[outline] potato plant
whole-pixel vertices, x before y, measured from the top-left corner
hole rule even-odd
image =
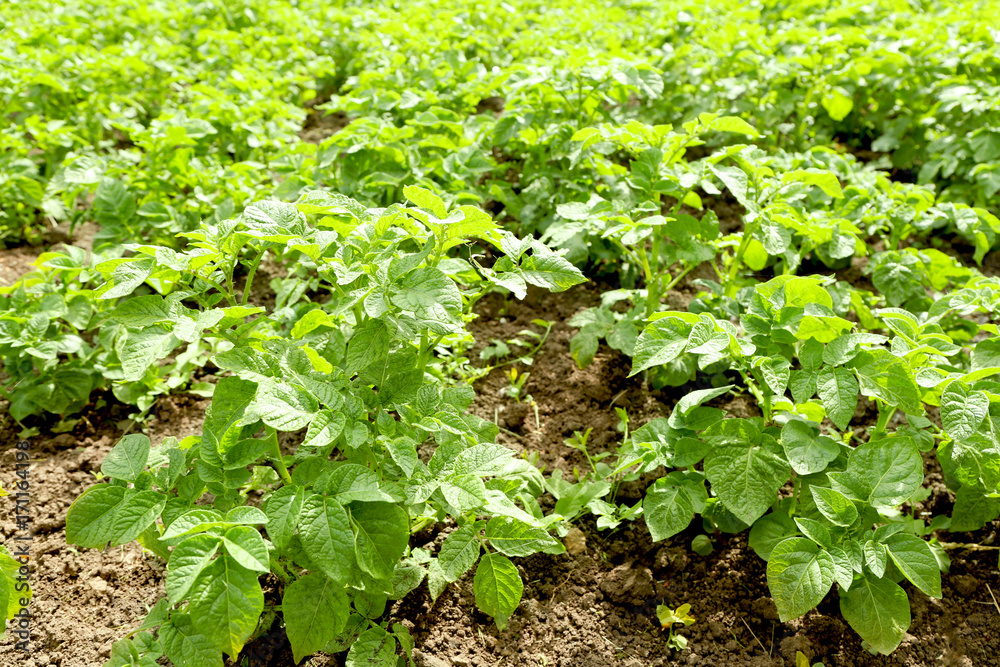
[[[101,465],[106,482],[94,485],[75,501],[67,516],[67,540],[82,547],[97,548],[137,541],[167,562],[167,599],[155,606],[140,635],[115,649],[152,659],[164,654],[177,665],[221,665],[224,653],[232,659],[280,613],[297,660],[320,650],[344,651],[353,664],[396,665],[397,648],[407,654],[413,643],[403,625],[387,629],[379,622],[388,600],[401,598],[426,579],[434,596],[473,567],[476,604],[503,628],[519,602],[523,583],[510,557],[564,549],[548,532],[532,498],[543,491],[539,472],[494,440],[497,427],[465,412],[475,393],[436,375],[430,365],[438,346],[465,335],[465,316],[477,299],[500,284],[523,296],[528,284],[559,291],[583,281],[579,270],[535,239],[515,239],[474,206],[448,210],[440,198],[426,190],[408,187],[405,195],[418,206],[369,209],[346,197],[313,191],[294,204],[265,201],[250,205],[240,217],[200,226],[186,253],[151,245],[134,246],[134,256],[101,267],[111,278],[95,292],[103,301],[122,299],[107,315],[129,332],[120,352],[126,378],[140,376],[183,343],[206,337],[224,342],[212,362],[229,373],[216,386],[200,438],[168,439],[154,448],[144,434],[124,436]],[[281,303],[269,311],[252,303],[254,273],[265,255],[279,256],[297,271],[305,298],[293,310]],[[456,526],[436,556],[410,546],[410,535],[426,524],[450,519]],[[448,256],[448,251],[478,237],[503,254],[491,267]],[[242,290],[236,288],[238,271],[246,271]]]
[[[782,622],[802,615],[817,605],[836,582],[843,616],[874,651],[887,654],[898,646],[910,624],[909,603],[899,582],[905,579],[931,597],[941,597],[940,572],[949,562],[942,549],[923,539],[931,530],[947,527],[939,516],[931,526],[899,509],[902,504],[916,501],[925,476],[922,454],[934,451],[959,498],[950,525],[953,530],[975,530],[1000,514],[994,498],[1000,491],[1000,406],[997,326],[993,323],[976,324],[968,316],[977,312],[992,316],[1000,294],[1000,280],[979,277],[938,299],[923,313],[888,306],[870,312],[868,326],[860,326],[837,314],[826,278],[782,276],[755,286],[745,297],[739,327],[706,313],[657,312],[635,342],[633,374],[688,356],[699,371],[730,377],[734,383],[686,393],[667,418],[656,419],[634,432],[622,451],[617,472],[673,469],[650,486],[641,507],[653,540],[662,540],[683,531],[699,513],[718,530],[738,531],[750,528],[750,546],[768,562],[767,580]],[[750,393],[762,416],[728,419],[724,410],[704,404],[739,387]],[[877,420],[857,417],[859,396],[877,406]],[[927,407],[940,409],[940,424],[928,419]]]

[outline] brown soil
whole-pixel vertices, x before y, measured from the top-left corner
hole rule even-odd
[[[34,263],[43,250],[39,248],[30,246],[22,246],[6,249],[0,249],[0,286],[11,286],[25,273],[35,270]]]
[[[41,254],[50,250],[59,250],[62,243],[72,243],[89,251],[92,249],[94,235],[99,229],[94,223],[86,223],[75,230],[72,237],[69,233],[68,222],[56,228],[49,228],[45,235],[41,246],[24,245],[10,248],[0,249],[0,287],[13,285],[24,273],[36,270],[34,262]]]
[[[908,585],[913,618],[909,636],[891,657],[870,656],[841,618],[836,591],[803,618],[780,624],[766,587],[765,564],[747,547],[747,535],[716,535],[714,552],[704,558],[690,551],[690,541],[701,532],[699,522],[670,540],[654,544],[641,521],[612,532],[599,532],[590,518],[579,521],[571,553],[516,559],[525,583],[522,603],[502,634],[475,606],[470,575],[452,585],[433,603],[424,585],[391,607],[391,621],[408,624],[416,640],[415,664],[421,667],[554,666],[562,667],[676,665],[733,666],[794,665],[796,650],[828,666],[1000,665],[1000,610],[992,603],[991,592],[1000,594],[996,552],[953,551],[942,600],[931,600]],[[72,434],[33,437],[31,473],[35,535],[33,656],[26,660],[12,650],[12,638],[0,639],[0,667],[53,664],[68,667],[100,665],[109,654],[111,643],[139,625],[147,607],[163,596],[163,565],[133,544],[104,551],[74,549],[65,545],[65,508],[89,485],[108,450],[130,425],[123,419],[128,410],[111,404],[88,412]],[[666,413],[687,387],[653,393],[639,378],[628,378],[629,359],[603,346],[588,369],[577,369],[567,350],[574,331],[564,320],[599,301],[598,287],[582,286],[558,295],[531,292],[526,300],[487,298],[472,328],[478,341],[475,353],[492,338],[509,339],[539,317],[558,322],[531,366],[517,368],[532,373],[525,388],[538,406],[538,416],[501,392],[508,382],[503,369],[496,369],[475,383],[479,396],[472,410],[482,417],[498,416],[503,429],[499,440],[521,452],[536,452],[547,471],[585,469],[585,458],[562,442],[574,432],[591,426],[590,454],[613,450],[620,440],[614,407],[627,408],[633,428]],[[181,437],[198,432],[207,401],[178,395],[158,400],[147,428],[155,444],[166,435]],[[655,606],[691,604],[696,623],[679,631],[690,643],[682,652],[671,650],[656,620]],[[926,481],[932,495],[913,511],[947,512],[954,500],[931,463]],[[0,483],[11,488],[16,431],[9,422],[0,427]],[[280,631],[269,638],[260,665],[289,665]],[[1000,527],[996,522],[973,535],[941,535],[947,541],[991,543]],[[0,539],[6,542],[14,531],[10,498],[0,500]],[[443,538],[443,525],[419,535],[414,544],[436,550]],[[315,655],[309,665],[343,665],[344,656]],[[737,396],[730,407],[746,410]]]
[[[600,289],[587,285],[558,295],[532,290],[523,301],[494,294],[486,298],[479,308],[479,318],[469,325],[478,342],[471,354],[477,359],[480,350],[493,339],[510,340],[527,328],[541,334],[545,330],[532,324],[532,320],[543,319],[556,322],[546,342],[535,355],[532,366],[519,363],[494,369],[474,385],[478,396],[471,411],[484,419],[495,420],[503,429],[497,441],[523,453],[537,453],[539,466],[548,472],[557,467],[569,474],[574,466],[585,468],[586,460],[583,454],[565,445],[563,440],[592,427],[587,446],[591,454],[612,450],[621,438],[615,407],[626,408],[631,419],[640,423],[662,414],[658,400],[644,390],[641,378],[627,378],[631,368],[630,358],[604,346],[584,370],[577,367],[569,352],[570,341],[576,330],[565,322],[579,311],[600,304]],[[513,366],[520,374],[530,373],[519,403],[506,392],[511,384],[506,372]],[[527,396],[537,405],[537,421],[535,410]]]
[[[30,575],[33,597],[30,609],[33,616],[30,658],[14,648],[15,637],[9,633],[0,642],[0,667],[57,665],[76,667],[101,665],[110,655],[112,643],[139,625],[152,604],[163,596],[164,564],[134,543],[105,550],[79,550],[66,544],[65,518],[68,507],[92,483],[106,454],[133,423],[121,419],[129,410],[127,406],[112,404],[89,412],[72,433],[30,438],[31,465],[29,475],[33,538],[29,545],[33,563]],[[199,432],[207,401],[190,397],[166,397],[158,401],[147,431],[155,445],[168,435],[182,438]],[[4,423],[0,448],[0,482],[7,491],[14,492],[16,431],[11,423]],[[13,536],[24,536],[14,521],[13,496],[0,498],[0,543],[13,548]]]
[[[315,108],[309,108],[307,117],[299,134],[301,140],[308,143],[319,144],[345,127],[351,122],[343,111],[328,113],[324,110]]]

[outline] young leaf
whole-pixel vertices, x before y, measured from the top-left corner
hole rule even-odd
[[[322,649],[345,629],[350,610],[350,604],[342,585],[333,581],[321,573],[312,573],[294,581],[285,588],[282,604],[282,611],[288,637],[296,663],[300,662],[303,658]]]
[[[817,383],[817,393],[831,421],[840,429],[845,429],[853,416],[858,400],[859,386],[854,376],[848,369],[840,367],[825,367],[820,371]]]
[[[767,581],[781,621],[785,622],[803,615],[822,601],[832,585],[834,578],[834,563],[830,555],[813,541],[803,538],[793,537],[783,541],[774,548],[770,555],[767,568]]]
[[[455,582],[474,565],[479,557],[481,548],[474,526],[470,523],[460,527],[448,535],[442,544],[437,560],[447,582]]]
[[[494,618],[498,628],[502,631],[519,603],[523,592],[523,584],[517,569],[509,559],[501,554],[494,553],[483,556],[476,571],[473,584],[474,593],[477,605],[482,611]]]
[[[169,599],[174,604],[178,604],[183,601],[197,578],[212,560],[219,549],[220,539],[217,535],[199,534],[187,538],[173,549],[168,562],[165,588]]]
[[[354,541],[358,564],[363,571],[378,579],[391,579],[396,564],[403,555],[409,540],[409,521],[405,510],[395,504],[380,502],[352,503],[350,515],[356,530]]]
[[[255,573],[241,566],[225,553],[205,569],[192,590],[190,611],[193,618],[197,620],[198,626],[217,648],[234,658],[238,656],[244,644],[258,624],[264,601],[260,584]]]
[[[348,582],[355,561],[353,537],[346,509],[334,499],[313,494],[306,497],[303,501],[299,525],[299,534],[303,548],[311,561],[324,573],[337,583]]]
[[[866,573],[855,579],[849,591],[843,591],[840,596],[841,613],[851,626],[873,649],[885,655],[891,653],[900,643],[911,622],[909,601],[905,592],[901,587],[887,579],[878,578]]]
[[[130,434],[122,438],[107,455],[101,466],[101,472],[106,476],[130,482],[134,482],[138,476],[144,469],[148,459],[150,448],[150,440],[147,436],[140,434]]]
[[[941,598],[941,575],[936,559],[927,542],[910,533],[899,532],[889,536],[884,543],[893,561],[907,579],[930,597]]]

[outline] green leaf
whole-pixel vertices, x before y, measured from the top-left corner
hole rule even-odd
[[[709,130],[720,132],[726,132],[743,134],[752,137],[759,137],[760,135],[755,128],[741,118],[734,116],[723,116],[713,120],[708,127]]]
[[[405,551],[409,538],[409,521],[406,511],[396,504],[381,502],[351,504],[351,517],[356,530],[354,541],[358,564],[363,571],[378,579],[391,579],[395,566]]]
[[[129,330],[127,338],[121,348],[119,354],[122,366],[123,376],[124,381],[137,381],[145,376],[149,368],[165,357],[179,343],[173,334],[173,326],[165,324],[159,324],[139,330]]]
[[[825,194],[834,199],[838,199],[843,197],[843,191],[837,176],[834,172],[818,169],[793,170],[783,175],[784,182],[798,182],[819,187]]]
[[[270,571],[268,551],[263,538],[257,529],[249,526],[235,526],[227,531],[223,539],[227,553],[240,565],[250,570],[266,573]]]
[[[761,365],[761,373],[766,384],[775,394],[780,396],[784,394],[788,384],[790,376],[790,364],[788,360],[783,357],[770,357],[765,359]]]
[[[544,245],[538,244],[534,246],[533,256],[521,259],[521,274],[528,283],[544,288],[552,292],[561,292],[586,281],[580,270],[563,257],[546,249]]]
[[[661,478],[648,490],[643,502],[643,512],[647,526],[654,542],[666,539],[684,530],[693,520],[695,512],[691,496],[686,488],[677,484],[672,484],[667,478]]]
[[[764,514],[775,499],[778,490],[789,477],[788,464],[772,451],[761,446],[747,443],[713,447],[705,457],[704,469],[713,489],[728,509],[743,522],[750,525]]]
[[[890,654],[901,642],[910,624],[910,608],[907,596],[901,587],[887,579],[876,578],[866,573],[857,578],[848,591],[842,591],[840,597],[841,613],[851,626],[873,649],[885,655]]]
[[[200,667],[223,667],[222,652],[216,647],[214,642],[197,629],[190,615],[174,613],[167,622],[161,625],[158,634],[165,653],[174,665],[196,665]],[[204,625],[198,624],[203,629]]]
[[[810,490],[813,496],[817,509],[829,520],[836,525],[845,527],[853,525],[859,515],[857,508],[853,502],[843,494],[833,489],[815,486],[810,486]]]
[[[854,573],[849,557],[844,550],[837,547],[833,547],[827,550],[834,562],[834,572],[835,580],[840,586],[843,591],[849,590],[853,581]]]
[[[880,577],[884,576],[885,570],[888,563],[888,554],[885,546],[873,540],[867,540],[863,546],[863,551],[865,563],[873,575]]]
[[[817,382],[817,393],[830,420],[841,430],[845,429],[853,416],[857,405],[859,388],[858,383],[853,374],[848,369],[840,367],[824,367],[819,374]]]
[[[786,622],[804,614],[819,604],[831,588],[834,578],[834,566],[832,557],[813,541],[804,538],[792,537],[778,544],[771,553],[768,561],[767,572],[768,585],[782,622]]]
[[[297,528],[305,494],[305,488],[295,485],[287,485],[280,488],[267,499],[264,504],[264,509],[268,517],[267,532],[272,543],[280,550],[284,550],[288,545]]]
[[[122,438],[107,455],[101,466],[101,472],[106,476],[115,478],[130,482],[134,482],[139,475],[145,468],[148,459],[150,448],[150,440],[147,436],[140,434],[130,434]]]
[[[185,512],[171,521],[162,535],[160,540],[168,540],[188,534],[205,531],[225,524],[222,514],[212,509],[194,508]]]
[[[228,555],[223,554],[204,570],[192,590],[190,612],[193,618],[197,619],[198,626],[216,647],[235,659],[257,625],[264,605],[263,594],[256,574],[240,565]]]
[[[821,99],[821,103],[823,107],[834,121],[842,121],[853,109],[854,104],[853,99],[844,89],[838,86],[829,88],[823,95]]]
[[[292,647],[295,662],[299,663],[306,657],[321,650],[344,630],[350,613],[350,604],[342,585],[333,581],[321,573],[312,573],[294,581],[285,588],[282,600],[282,612],[289,641]]]
[[[318,568],[335,582],[344,583],[349,580],[355,562],[353,536],[346,510],[334,499],[312,494],[303,500],[299,524],[299,534],[302,545],[308,557]]]
[[[865,443],[852,452],[845,472],[829,473],[830,477],[839,485],[851,491],[855,497],[876,507],[892,507],[905,501],[919,488],[923,480],[923,469],[922,460],[913,441],[906,438],[896,437]]]
[[[503,630],[506,626],[510,617],[517,608],[523,592],[523,585],[517,569],[507,557],[496,553],[483,556],[476,571],[473,584],[474,595],[479,609],[494,618],[498,629]]]
[[[175,303],[166,301],[161,295],[145,295],[130,298],[120,303],[107,314],[109,318],[128,327],[140,328],[175,319],[178,309]]]
[[[898,532],[885,539],[884,543],[893,561],[906,578],[918,588],[930,597],[941,598],[941,574],[936,559],[927,542],[912,534],[903,532]]]
[[[111,276],[111,287],[100,294],[99,299],[108,300],[129,295],[151,275],[156,265],[155,260],[150,258],[125,261],[114,269]]]
[[[217,535],[201,534],[189,537],[175,547],[171,553],[167,568],[166,586],[166,592],[171,603],[176,605],[183,601],[199,575],[210,563],[219,549],[221,541]]]
[[[804,517],[795,517],[794,522],[801,532],[808,538],[818,544],[825,549],[829,549],[832,545],[832,538],[829,530],[822,522]]]
[[[792,519],[785,513],[780,511],[770,513],[762,517],[754,523],[750,531],[748,541],[749,545],[762,560],[768,560],[774,548],[786,539],[798,534],[798,528]]]
[[[755,203],[750,200],[747,195],[748,187],[748,181],[746,173],[742,170],[736,167],[728,166],[721,166],[709,164],[709,167],[715,176],[719,178],[743,207],[749,210],[756,209]]]
[[[483,443],[466,449],[459,453],[455,460],[454,472],[461,475],[468,474],[484,477],[500,474],[509,466],[514,454],[512,450],[502,445],[491,443]]]
[[[447,586],[449,582],[438,559],[432,559],[428,566],[428,573],[427,577],[428,585],[428,590],[432,600],[436,600]]]
[[[439,334],[447,334],[461,327],[462,297],[455,282],[437,268],[423,267],[406,274],[403,278],[392,285],[389,298],[394,305],[404,310],[412,311],[420,324]]]
[[[166,497],[162,494],[151,491],[138,492],[133,489],[105,484],[98,484],[88,489],[73,503],[67,513],[66,538],[69,543],[88,548],[103,548],[110,542],[114,546],[132,541],[155,521],[166,503]]]
[[[794,420],[789,422],[781,429],[781,442],[788,461],[795,472],[801,475],[807,475],[821,472],[839,455],[840,447],[835,441],[825,436],[819,435],[817,431],[806,422]]]
[[[299,386],[265,380],[260,386],[254,404],[254,408],[264,423],[281,431],[295,431],[307,426],[319,411],[319,404],[312,394]]]
[[[100,182],[96,191],[93,203],[93,211],[97,222],[103,226],[111,226],[128,223],[135,214],[137,209],[135,197],[130,193],[122,182],[114,178],[104,177]]]
[[[920,415],[924,412],[920,398],[921,393],[911,369],[903,360],[884,349],[861,350],[851,363],[858,375],[861,392],[868,396],[874,397],[900,409],[907,414]]]
[[[316,490],[322,493],[334,496],[338,502],[345,505],[353,501],[364,501],[368,502],[385,501],[392,501],[391,497],[379,489],[379,476],[372,470],[361,465],[347,463],[335,467],[323,481],[317,481]]]
[[[356,331],[348,344],[346,360],[346,369],[348,373],[357,373],[374,364],[382,364],[387,357],[391,335],[385,322],[379,319],[368,319]]]
[[[419,207],[428,211],[438,218],[443,219],[447,217],[447,209],[445,203],[440,197],[426,189],[417,186],[409,185],[403,187],[403,194],[406,199]]]
[[[675,317],[665,317],[649,324],[642,332],[637,339],[633,353],[633,367],[629,377],[649,368],[669,363],[683,354],[687,346],[691,325]]]
[[[479,557],[481,549],[473,524],[469,523],[454,530],[443,542],[439,552],[437,561],[447,582],[452,582],[456,581],[475,564]]]
[[[962,382],[955,381],[950,383],[941,395],[941,404],[940,413],[942,424],[948,435],[957,440],[963,440],[968,438],[979,431],[989,411],[990,400],[985,391],[972,391]]]
[[[256,383],[231,376],[220,380],[213,394],[212,402],[207,412],[203,428],[203,436],[201,450],[209,462],[217,461],[221,467],[221,460],[218,455],[226,451],[239,441],[242,422],[247,410],[253,399],[257,389]]]
[[[963,486],[956,493],[956,498],[949,530],[953,532],[961,532],[978,530],[1000,515],[1000,499],[986,497],[982,491],[973,487]]]
[[[397,644],[394,636],[377,625],[361,633],[351,647],[346,659],[346,667],[396,667],[397,662],[396,655]]]
[[[532,526],[513,518],[505,517],[493,517],[487,524],[485,535],[492,546],[505,555],[512,557],[524,557],[541,552],[559,548],[561,544],[544,529]]]

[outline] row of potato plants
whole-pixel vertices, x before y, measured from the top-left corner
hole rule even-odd
[[[263,201],[249,207],[238,217],[200,226],[185,253],[154,245],[131,245],[132,257],[108,260],[100,269],[110,276],[95,294],[114,305],[106,316],[128,332],[120,353],[125,378],[141,376],[180,344],[202,338],[218,340],[212,361],[228,373],[216,386],[201,436],[152,445],[146,435],[128,435],[115,445],[100,468],[107,481],[92,486],[72,504],[67,517],[67,541],[95,549],[137,541],[167,562],[166,597],[155,605],[135,637],[115,643],[111,664],[147,664],[164,655],[177,665],[222,665],[224,654],[236,661],[246,643],[268,630],[279,611],[297,661],[319,650],[347,653],[347,664],[396,666],[398,650],[408,657],[413,642],[405,626],[381,621],[388,601],[399,599],[426,580],[433,597],[473,567],[476,604],[503,628],[517,607],[524,586],[511,557],[562,551],[536,501],[545,486],[538,470],[495,441],[497,426],[466,413],[475,392],[434,369],[435,349],[467,337],[466,320],[475,301],[500,286],[522,297],[529,284],[560,292],[584,280],[578,269],[540,242],[503,231],[481,210],[467,205],[450,209],[430,191],[407,187],[404,195],[416,205],[370,209],[346,197],[313,190],[294,204]],[[255,268],[268,255],[294,265],[299,294],[265,309],[252,301]],[[425,525],[450,519],[456,526],[436,554],[410,547],[410,536]],[[475,256],[460,258],[449,250],[478,238],[500,256],[490,267]],[[292,446],[283,434],[304,429],[304,438]]]
[[[582,131],[581,136],[627,148],[634,159],[617,170],[624,185],[607,189],[629,203],[617,209],[597,194],[583,207],[559,208],[567,223],[617,247],[627,288],[606,293],[601,306],[582,311],[570,322],[580,328],[570,349],[581,367],[591,362],[602,341],[632,357],[633,375],[642,373],[652,386],[706,386],[683,395],[667,417],[656,419],[629,434],[615,461],[596,464],[573,491],[604,528],[642,516],[655,542],[679,534],[700,514],[709,533],[750,531],[750,545],[768,563],[767,580],[782,622],[799,617],[815,607],[837,583],[843,616],[873,651],[888,654],[898,646],[910,625],[909,602],[899,583],[905,579],[931,597],[941,597],[941,573],[950,562],[932,532],[977,530],[1000,515],[1000,343],[996,322],[1000,284],[928,244],[942,226],[969,239],[978,263],[991,245],[974,241],[996,233],[997,219],[984,209],[895,195],[900,189],[886,182],[836,178],[835,172],[812,167],[789,170],[752,148],[733,146],[696,162],[676,164],[666,148],[689,139],[633,124]],[[742,231],[722,236],[710,210],[699,218],[682,212],[681,203],[698,206],[689,193],[705,192],[705,175],[713,174],[741,207]],[[926,497],[923,456],[934,454],[956,499],[952,517],[934,516],[929,524],[905,510]],[[719,280],[699,280],[702,290],[685,312],[661,310],[661,293],[704,262]],[[832,272],[866,255],[873,292],[828,276],[796,275],[807,258]],[[657,476],[640,506],[615,505],[616,485],[651,473]],[[746,393],[760,417],[740,418],[726,412],[725,395]],[[774,279],[757,283],[751,271],[773,271]],[[871,402],[877,414],[859,410],[859,397]],[[873,252],[872,237],[888,249]],[[677,202],[667,211],[662,194]]]
[[[638,333],[637,320],[654,312],[661,296],[701,264],[719,256],[717,279],[710,286],[712,294],[730,299],[741,284],[744,269],[796,271],[806,257],[833,270],[868,252],[864,239],[875,235],[893,252],[880,255],[872,280],[894,306],[911,296],[923,267],[903,246],[945,232],[972,246],[976,262],[996,243],[1000,220],[982,209],[939,201],[928,187],[892,183],[883,173],[819,148],[804,154],[768,154],[738,143],[698,160],[685,159],[687,152],[718,136],[759,136],[753,128],[735,117],[704,114],[677,129],[633,123],[585,128],[571,135],[573,160],[567,168],[579,185],[596,188],[587,201],[560,202],[542,238],[579,266],[603,262],[619,265],[624,290],[608,296],[606,306],[579,316],[583,331],[574,342],[573,356],[584,363],[602,338],[628,353]],[[203,395],[213,388],[193,377],[213,353],[213,341],[191,337],[185,350],[167,365],[146,368],[139,376],[122,368],[122,347],[127,339],[124,328],[104,318],[107,302],[93,296],[125,246],[113,246],[89,255],[74,247],[40,256],[36,271],[0,291],[6,298],[0,314],[0,353],[13,390],[4,394],[11,403],[11,416],[20,421],[44,411],[70,417],[90,401],[93,390],[110,386],[117,400],[136,406],[140,415],[162,394],[183,388]],[[109,225],[135,216],[139,202],[118,180],[104,177],[96,191],[94,207]],[[727,193],[760,219],[739,242],[721,233],[710,199]],[[284,298],[297,290],[295,281],[277,279],[273,289]],[[227,203],[205,220],[217,222],[235,213]],[[614,304],[627,299],[633,306],[626,315],[616,312]],[[527,208],[519,207],[520,228],[530,228]],[[949,276],[938,261],[931,272],[939,281]],[[629,168],[615,162],[620,151],[630,156]],[[682,373],[661,381],[684,382]]]

